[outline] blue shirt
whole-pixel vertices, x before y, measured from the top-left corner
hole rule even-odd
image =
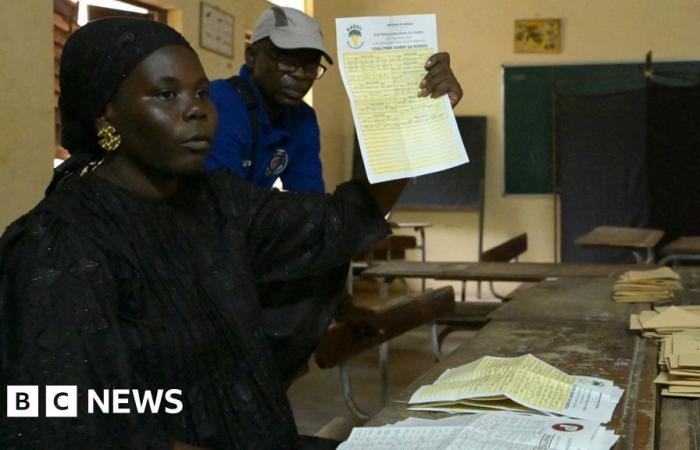
[[[210,97],[218,111],[218,126],[213,140],[209,157],[205,164],[205,170],[213,170],[226,167],[238,174],[241,178],[261,187],[270,188],[277,178],[281,178],[285,190],[296,192],[325,192],[320,159],[320,141],[319,128],[314,110],[304,102],[294,107],[285,107],[275,123],[271,123],[269,116],[265,110],[260,92],[251,81],[248,68],[244,64],[240,71],[240,78],[250,86],[258,101],[257,114],[258,141],[254,164],[250,164],[253,153],[253,136],[250,116],[243,100],[234,86],[226,80],[214,80],[210,87]]]

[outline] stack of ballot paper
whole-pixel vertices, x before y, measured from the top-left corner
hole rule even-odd
[[[411,410],[434,411],[454,413],[466,413],[503,410],[518,411],[533,411],[557,414],[606,424],[611,418],[614,410],[624,391],[608,380],[598,378],[569,375],[531,355],[527,355],[511,358],[486,356],[466,365],[445,371],[432,385],[421,386],[409,400]]]
[[[620,276],[614,287],[613,300],[616,302],[623,302],[627,303],[636,302],[649,302],[666,301],[670,299],[674,296],[673,291],[682,289],[679,275],[671,269],[667,267],[661,267],[656,269],[643,271],[629,271]]]
[[[451,450],[483,450],[487,449],[532,450],[548,449],[553,450],[609,450],[619,438],[612,431],[606,429],[595,422],[566,418],[507,412],[496,413],[478,414],[435,420],[412,418],[390,425],[379,427],[355,428],[347,441],[339,446],[339,450],[375,449],[430,450],[446,449]]]
[[[630,317],[630,329],[640,331],[644,337],[655,338],[662,338],[673,333],[689,330],[700,329],[700,305],[690,305],[688,306],[658,306],[653,310],[647,311],[643,311],[639,314],[632,314]]]
[[[662,370],[654,382],[666,386],[662,391],[662,395],[700,398],[700,328],[671,334],[663,338],[661,342],[659,357],[659,364]]]

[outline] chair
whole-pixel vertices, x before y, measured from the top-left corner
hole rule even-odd
[[[366,419],[370,417],[360,409],[353,400],[350,376],[347,362],[350,358],[370,349],[374,348],[410,330],[434,320],[452,311],[454,307],[454,290],[449,286],[415,295],[399,297],[372,308],[365,308],[352,305],[343,312],[338,321],[327,330],[315,352],[315,359],[318,366],[324,369],[339,366],[343,396],[350,411],[359,418]],[[386,358],[382,367],[382,395],[386,398],[388,378],[386,371]]]

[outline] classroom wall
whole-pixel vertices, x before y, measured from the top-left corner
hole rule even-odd
[[[555,251],[554,208],[551,196],[503,196],[502,100],[501,65],[506,64],[545,64],[638,61],[651,49],[655,60],[700,59],[700,35],[697,31],[700,20],[700,2],[696,0],[569,0],[445,0],[438,2],[419,0],[323,0],[315,2],[315,16],[320,22],[331,51],[335,54],[335,17],[436,13],[440,49],[451,53],[452,67],[463,87],[464,97],[454,112],[459,115],[486,115],[488,119],[486,186],[485,249],[522,232],[528,232],[530,247],[522,261],[553,261]],[[335,67],[315,88],[314,104],[320,121],[325,177],[330,188],[348,177],[351,171],[353,139],[352,117],[338,71]],[[477,256],[478,217],[474,212],[423,212],[397,212],[392,219],[408,221],[427,220],[436,225],[427,231],[428,260],[475,260]],[[513,20],[529,18],[562,18],[563,52],[555,55],[517,54],[513,52]]]
[[[235,47],[233,60],[199,47],[199,18],[200,2],[191,0],[148,0],[146,2],[169,10],[168,18],[169,24],[183,33],[190,43],[194,44],[209,78],[227,78],[236,73],[244,62],[244,29],[252,30],[259,16],[264,10],[270,7],[270,3],[264,0],[207,0],[207,3],[216,7],[227,13],[234,15],[235,19],[234,26],[234,43]]]
[[[54,152],[53,73],[53,3],[49,0],[2,0],[0,19],[0,91],[4,94],[0,96],[0,187],[0,233],[12,222],[35,205],[43,196],[44,190],[51,177]],[[169,10],[169,23],[182,32],[198,51],[208,76],[212,78],[228,77],[237,72],[244,59],[244,29],[253,29],[258,16],[271,5],[263,0],[208,0],[208,2],[235,16],[235,58],[230,59],[199,48],[199,2],[191,0],[152,0],[148,2]]]
[[[552,261],[554,251],[553,208],[551,197],[503,197],[503,165],[500,68],[502,64],[547,64],[585,62],[639,61],[648,50],[653,50],[655,59],[700,59],[700,33],[696,32],[700,14],[700,3],[696,0],[585,0],[560,1],[550,0],[446,0],[439,2],[411,0],[352,1],[318,0],[311,6],[324,31],[331,52],[335,53],[334,18],[365,15],[432,13],[437,15],[440,46],[452,54],[453,68],[464,88],[465,96],[456,110],[457,114],[486,115],[488,119],[485,242],[487,247],[525,230],[530,236],[530,249],[523,260]],[[0,17],[0,82],[0,115],[3,137],[0,141],[0,230],[39,201],[51,174],[53,153],[52,2],[48,0],[4,0]],[[337,69],[333,68],[315,87],[314,104],[321,123],[324,171],[329,189],[350,176],[352,156],[352,119]],[[477,253],[477,215],[471,212],[399,212],[393,218],[400,220],[427,220],[436,224],[428,233],[428,258],[433,260],[474,259]],[[200,55],[209,77],[225,77],[236,71],[243,61],[243,28],[252,28],[258,16],[269,4],[263,0],[209,0],[236,17],[236,52],[233,61],[199,48]],[[514,54],[512,50],[513,19],[560,17],[563,21],[563,53],[556,55]],[[199,2],[187,0],[152,0],[154,4],[173,10],[171,23],[194,43],[198,43]]]
[[[53,6],[50,0],[4,0],[0,9],[0,92],[0,201],[0,232],[12,221],[25,212],[41,198],[51,174],[54,151],[53,72]]]

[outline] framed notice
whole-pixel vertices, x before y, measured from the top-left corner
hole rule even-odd
[[[561,26],[560,19],[535,19],[533,20],[516,20],[515,25],[514,48],[516,53],[561,53],[561,39],[560,30]]]
[[[204,2],[200,2],[200,46],[203,48],[229,58],[234,58],[234,16]]]

